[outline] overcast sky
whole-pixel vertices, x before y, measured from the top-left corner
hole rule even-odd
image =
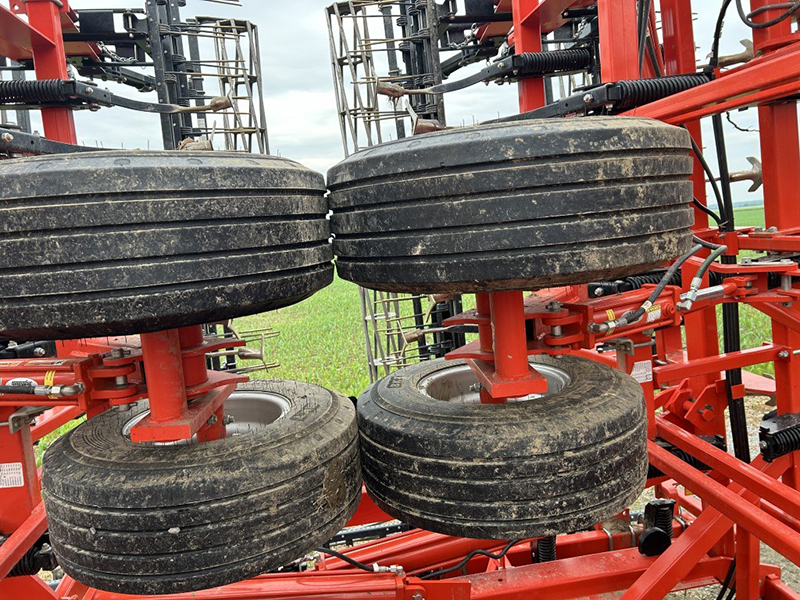
[[[323,172],[343,157],[332,82],[325,10],[328,0],[293,0],[286,2],[274,0],[242,0],[243,8],[237,8],[199,0],[189,0],[181,16],[208,15],[249,19],[259,26],[263,75],[271,150]],[[78,112],[75,116],[81,143],[94,145],[96,139],[107,147],[123,145],[127,148],[161,148],[159,122],[155,116],[118,109],[103,109],[96,113]],[[518,112],[516,86],[478,86],[445,96],[448,125],[459,125]],[[695,26],[698,59],[703,60],[709,52],[712,34],[720,1],[695,2],[697,12]],[[732,170],[748,170],[747,156],[760,156],[757,134],[739,132],[729,126],[728,146]],[[723,35],[722,54],[741,52],[739,40],[750,37],[749,31],[738,19],[733,8],[729,14]],[[72,0],[71,5],[77,9],[143,6],[143,0]],[[748,183],[733,184],[737,200],[761,199],[761,193],[747,194]],[[756,127],[755,110],[734,114],[734,119],[742,126]],[[116,92],[142,99],[149,97],[131,89],[108,85]],[[708,159],[717,169],[712,152],[708,151]]]

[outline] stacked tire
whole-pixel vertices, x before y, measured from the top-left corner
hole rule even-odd
[[[480,293],[547,288],[629,276],[660,267],[691,247],[693,162],[688,132],[656,121],[615,117],[520,121],[444,131],[393,142],[355,153],[328,173],[338,275],[370,289],[414,293]],[[500,539],[538,537],[579,530],[620,513],[643,490],[647,468],[645,403],[641,386],[627,375],[600,364],[576,358],[551,359],[545,356],[530,361],[540,373],[554,373],[546,395],[498,405],[480,405],[477,379],[466,364],[437,361],[407,367],[374,384],[359,398],[358,409],[364,476],[369,494],[386,512],[406,522],[449,535]]]
[[[219,321],[280,308],[303,300],[332,282],[333,266],[324,177],[286,159],[235,153],[114,151],[13,160],[0,163],[0,236],[8,250],[0,272],[0,339],[62,339],[142,333]],[[146,401],[129,410],[112,409],[87,421],[55,442],[45,453],[42,478],[52,546],[63,570],[81,583],[112,592],[149,595],[188,592],[230,583],[284,566],[328,540],[349,521],[361,496],[361,477],[354,406],[348,398],[316,386],[295,382],[253,382],[241,385],[227,401],[228,437],[208,443],[132,444],[129,428],[149,411]],[[233,409],[244,397],[251,406],[240,415]]]

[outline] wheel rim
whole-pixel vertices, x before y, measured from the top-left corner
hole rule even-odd
[[[272,392],[253,390],[238,390],[233,392],[224,404],[226,418],[232,418],[232,422],[226,424],[226,437],[237,437],[265,427],[283,418],[289,410],[291,403],[285,396]],[[122,434],[129,439],[132,428],[150,414],[149,409],[127,420],[123,428]],[[162,446],[187,445],[197,443],[196,435],[190,439],[171,442],[154,442],[147,445]]]
[[[461,364],[447,367],[438,370],[420,379],[417,384],[418,390],[433,400],[464,404],[480,404],[480,390],[477,378],[468,365]],[[547,380],[547,392],[540,394],[533,394],[518,398],[509,398],[506,402],[525,402],[548,396],[560,391],[569,385],[572,380],[569,374],[564,370],[554,366],[538,362],[530,364]]]

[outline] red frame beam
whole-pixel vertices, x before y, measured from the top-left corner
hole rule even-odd
[[[53,39],[19,17],[6,7],[0,5],[0,44],[0,55],[15,61],[21,59],[30,57],[33,51],[34,45],[41,47],[49,46],[54,47]]]
[[[558,560],[551,562],[487,573],[456,579],[472,583],[471,600],[528,600],[532,598],[552,600],[593,597],[625,590],[646,573],[656,559],[642,556],[636,548],[620,551]],[[687,587],[697,587],[712,584],[724,577],[732,560],[724,557],[702,557],[691,569],[686,578]]]
[[[699,471],[693,468],[650,440],[648,447],[651,464],[669,476],[677,478],[688,488],[699,495],[706,503],[727,516],[733,518],[738,526],[744,528],[800,567],[800,538],[793,529],[749,502],[742,502],[738,494]]]

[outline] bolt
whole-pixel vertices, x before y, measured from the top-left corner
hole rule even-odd
[[[88,95],[92,95],[94,92],[93,88],[87,88],[86,93]]]
[[[781,359],[788,359],[790,356],[789,352],[787,350],[783,350],[778,353],[778,357]]]
[[[42,357],[46,355],[46,351],[44,348],[40,347],[36,347],[34,350],[34,355],[38,357]]]
[[[557,301],[552,301],[554,302],[549,303],[546,307],[549,312],[560,312],[562,309],[562,305],[561,303]]]
[[[13,135],[7,132],[2,134],[1,138],[3,142],[10,143],[14,139]]]
[[[412,597],[412,600],[425,600],[423,595],[419,593],[415,593]]]
[[[217,423],[218,421],[217,415],[215,414],[208,419],[207,424],[209,425],[213,425]]]
[[[224,425],[230,425],[234,423],[235,423],[235,418],[231,415],[226,415],[223,417],[223,421]]]
[[[604,289],[602,288],[596,288],[594,291],[594,296],[596,297],[600,297],[604,295]]]
[[[765,441],[760,441],[759,446],[760,450],[763,451],[767,450],[768,446],[767,442]]]
[[[589,104],[593,102],[594,100],[594,98],[592,94],[586,94],[585,96],[584,94],[583,100],[585,104]]]

